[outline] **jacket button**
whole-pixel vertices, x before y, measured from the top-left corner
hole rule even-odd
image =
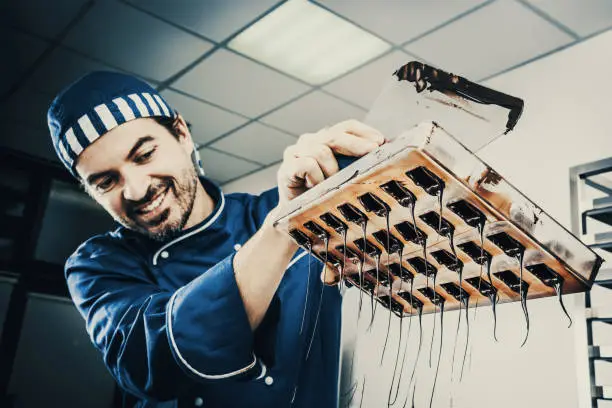
[[[271,386],[274,382],[274,381],[273,377],[269,376],[266,376],[264,381],[266,385]]]
[[[234,245],[234,250],[237,251],[241,248],[241,244],[238,243]]]
[[[203,399],[201,397],[197,397],[194,402],[194,405],[198,407],[204,406],[203,405]]]
[[[169,257],[169,253],[166,251],[162,251],[160,254],[160,255],[163,259],[167,259]]]

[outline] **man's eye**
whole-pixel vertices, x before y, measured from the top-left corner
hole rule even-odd
[[[136,157],[135,157],[134,161],[137,163],[143,163],[149,160],[152,156],[156,149],[150,149],[150,150]]]
[[[104,192],[109,190],[112,186],[114,182],[112,177],[107,177],[103,179],[98,183],[97,182],[96,189],[99,191]]]

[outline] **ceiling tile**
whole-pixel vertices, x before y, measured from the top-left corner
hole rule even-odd
[[[56,95],[64,88],[82,76],[91,71],[108,70],[114,70],[114,69],[69,50],[63,47],[57,47],[51,54],[36,70],[28,80],[27,85],[34,88],[51,95]]]
[[[212,44],[124,4],[116,2],[99,2],[69,34],[64,42],[67,46],[115,66],[148,78],[163,80],[168,78],[212,48]]]
[[[315,91],[280,109],[262,118],[261,121],[287,131],[293,134],[299,135],[308,132],[314,132],[341,121],[349,119],[360,119],[365,115],[365,110],[356,107],[319,91]]]
[[[580,36],[587,36],[591,34],[607,28],[612,27],[612,2],[609,0],[592,0],[584,1],[562,0],[526,0],[531,4],[541,10],[573,31]]]
[[[407,51],[424,58],[430,61],[441,69],[453,72],[476,81],[568,43],[572,38],[519,3],[507,1],[500,1],[491,4],[465,17],[406,46]],[[520,30],[516,24],[517,20],[521,22]]]
[[[245,174],[258,168],[258,166],[254,164],[214,150],[204,148],[199,150],[203,166],[207,176],[216,181],[222,183]]]
[[[177,0],[170,2],[166,0],[126,0],[129,2],[167,20],[200,34],[214,41],[220,42],[245,26],[271,8],[279,0],[260,0],[256,1],[248,0],[211,0],[196,2],[192,0]]]
[[[0,63],[0,95],[4,95],[20,78],[32,65],[40,55],[44,52],[48,45],[45,41],[36,38],[4,27],[0,31],[0,35],[3,39],[0,43],[0,55],[2,55],[3,61],[10,61],[10,63]]]
[[[286,2],[255,24],[242,32],[228,43],[227,47],[240,54],[267,65],[310,84],[317,85],[325,83],[390,50],[391,44],[317,5],[305,0],[295,0]]]
[[[173,87],[236,112],[252,117],[256,116],[274,108],[308,90],[309,87],[290,78],[226,50],[220,49],[199,64],[173,84]]]
[[[178,110],[187,122],[191,123],[191,132],[194,139],[198,144],[203,144],[245,123],[248,119],[209,104],[171,90],[166,90],[161,93],[174,109]]]
[[[226,137],[211,145],[211,147],[218,149],[265,164],[269,164],[282,159],[284,149],[290,145],[296,143],[297,139],[293,136],[287,134],[259,123],[255,122],[240,129]]]
[[[483,0],[446,1],[442,4],[434,1],[406,1],[388,0],[366,1],[328,0],[318,0],[317,2],[363,27],[396,44],[401,44],[423,33],[484,2]]]
[[[6,1],[0,2],[0,20],[4,26],[15,26],[50,39],[54,39],[78,14],[81,8],[88,1],[84,0],[56,0],[52,1],[44,0],[29,0],[27,1]]]
[[[396,51],[374,61],[355,71],[335,81],[324,87],[324,89],[330,92],[365,108],[369,109],[381,91],[386,81],[391,80],[393,72],[406,63],[415,59],[415,57],[401,51]]]

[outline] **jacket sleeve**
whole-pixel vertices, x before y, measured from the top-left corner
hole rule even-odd
[[[146,262],[119,244],[109,242],[108,237],[92,239],[81,246],[66,262],[66,276],[69,289],[74,302],[86,322],[88,332],[94,344],[102,353],[106,365],[121,387],[141,398],[167,400],[179,397],[185,389],[204,381],[255,379],[262,367],[253,354],[253,335],[235,279],[232,263],[234,254],[229,256],[186,285],[173,292],[163,290],[147,277]]]

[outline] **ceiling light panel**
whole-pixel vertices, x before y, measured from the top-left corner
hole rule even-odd
[[[244,31],[229,43],[230,48],[270,66],[312,84],[320,84],[336,77],[387,51],[392,45],[324,9],[305,0],[290,0]]]
[[[203,1],[185,0],[162,1],[140,0],[126,0],[127,2],[144,9],[163,19],[167,20],[215,41],[220,42],[252,21],[258,16],[263,14],[277,2],[277,0],[230,0],[207,0]]]
[[[398,45],[415,38],[482,4],[484,0],[436,1],[385,0],[367,1],[327,0],[317,0],[315,1],[363,27]]]

